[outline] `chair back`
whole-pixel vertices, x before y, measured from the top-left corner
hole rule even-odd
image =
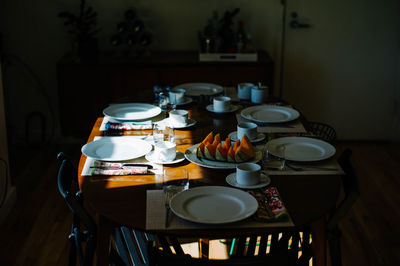
[[[331,126],[325,123],[319,122],[311,122],[307,123],[309,124],[311,132],[317,137],[332,144],[336,142],[336,136],[337,138],[336,130]]]
[[[93,258],[96,245],[97,228],[95,223],[92,218],[84,208],[82,204],[82,194],[77,187],[77,172],[70,161],[65,154],[61,152],[57,157],[61,162],[61,163],[58,173],[58,187],[60,192],[73,214],[72,230],[69,237],[70,241],[70,255],[69,259],[70,261],[69,265],[76,265],[76,257],[78,257],[81,265],[93,265]],[[85,253],[83,251],[82,246],[82,242],[86,243]]]
[[[345,195],[343,199],[332,213],[327,222],[327,226],[326,227],[328,231],[333,229],[337,226],[339,222],[346,214],[350,209],[360,195],[359,191],[358,182],[357,176],[353,166],[350,159],[352,152],[350,149],[346,149],[339,157],[338,162],[342,168],[345,173],[342,177],[342,182]]]

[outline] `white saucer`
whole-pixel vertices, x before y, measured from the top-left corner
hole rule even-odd
[[[197,121],[191,118],[188,118],[188,120],[186,124],[184,125],[173,125],[171,122],[170,118],[168,118],[168,124],[175,129],[179,129],[186,128],[190,127],[196,124],[197,122]]]
[[[174,160],[172,161],[162,161],[154,158],[154,151],[155,150],[151,151],[145,156],[145,159],[149,161],[150,162],[158,164],[173,164],[178,163],[184,160],[185,160],[185,158],[184,154],[178,151],[176,152],[176,156]]]
[[[214,111],[213,104],[211,104],[207,106],[206,109],[211,112],[220,114],[223,113],[231,113],[237,111],[239,108],[239,106],[233,105],[230,106],[230,109],[225,111],[219,112]]]
[[[180,106],[188,104],[194,101],[193,100],[193,99],[189,97],[185,97],[183,102],[175,104],[176,106]]]
[[[271,181],[269,177],[266,174],[262,173],[260,175],[260,182],[259,184],[247,186],[238,184],[236,181],[236,172],[229,174],[226,178],[226,182],[230,185],[239,188],[251,189],[260,188],[269,185]]]
[[[253,143],[263,141],[266,137],[266,135],[262,133],[258,133],[257,137],[254,139],[249,141]],[[237,131],[235,131],[231,132],[228,136],[232,141],[236,141],[238,139],[237,136]]]

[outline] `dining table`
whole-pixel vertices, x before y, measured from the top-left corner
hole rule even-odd
[[[154,174],[144,175],[116,176],[93,176],[81,175],[88,156],[82,154],[79,161],[78,174],[79,189],[83,192],[85,205],[95,215],[98,226],[98,240],[96,254],[97,265],[107,265],[112,233],[115,226],[124,226],[145,232],[160,234],[176,235],[182,237],[232,238],[242,235],[259,234],[296,229],[307,225],[311,225],[314,254],[313,264],[318,265],[324,264],[325,258],[325,240],[324,227],[325,217],[335,205],[339,196],[341,187],[340,174],[322,175],[316,174],[306,175],[290,174],[283,175],[270,173],[271,185],[278,189],[292,222],[290,226],[280,223],[264,226],[246,226],[246,220],[227,224],[210,224],[198,227],[186,228],[170,228],[148,229],[147,225],[147,203],[148,191],[161,190],[162,187]],[[188,128],[174,129],[176,146],[177,151],[184,153],[188,148],[201,142],[210,132],[219,133],[223,140],[237,128],[237,115],[244,108],[250,106],[249,102],[235,102],[239,110],[229,113],[214,113],[209,111],[204,104],[195,101],[181,108],[189,111],[189,117],[195,120],[196,124]],[[190,188],[207,185],[230,187],[226,180],[227,175],[235,171],[235,169],[216,169],[201,166],[187,160],[183,160],[179,163],[161,166],[165,169],[174,168],[186,168],[189,174]],[[94,141],[96,137],[129,136],[152,135],[152,129],[114,131],[110,132],[100,130],[104,117],[100,116],[95,122],[86,143]],[[301,115],[299,119],[307,131],[307,119]],[[268,138],[260,143],[265,145]]]

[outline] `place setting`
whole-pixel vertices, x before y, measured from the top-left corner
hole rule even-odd
[[[143,103],[123,103],[121,104],[112,104],[107,107],[103,110],[104,117],[100,126],[100,131],[119,131],[142,130],[146,130],[151,129],[154,122],[160,121],[164,119],[165,115],[162,111],[160,107],[154,105]]]
[[[276,175],[335,175],[344,173],[337,161],[333,157],[337,150],[329,143],[319,139],[306,137],[282,137],[271,140],[265,145],[263,153],[263,165],[266,173]]]
[[[104,180],[113,181],[132,181],[145,180],[146,178],[142,178],[139,176],[148,175],[154,175],[158,173],[162,170],[162,167],[145,159],[145,157],[152,149],[152,145],[146,141],[130,136],[120,136],[108,137],[96,136],[93,141],[84,145],[81,150],[83,154],[87,157],[81,173],[82,176],[92,176],[91,181],[100,181]],[[115,176],[136,176],[135,179],[119,177],[112,177]]]
[[[298,111],[292,108],[283,106],[273,105],[257,105],[245,108],[238,114],[236,116],[238,123],[245,122],[251,122],[256,123],[259,127],[259,132],[266,133],[274,133],[278,132],[282,133],[301,132],[306,132],[305,128],[299,119],[298,119],[300,115]]]

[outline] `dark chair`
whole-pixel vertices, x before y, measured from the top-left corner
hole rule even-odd
[[[61,151],[57,157],[61,162],[58,174],[58,187],[61,194],[64,198],[68,206],[73,213],[73,218],[71,232],[68,237],[70,250],[69,253],[69,265],[76,265],[77,259],[78,259],[80,265],[93,265],[93,259],[96,246],[97,227],[92,218],[82,206],[82,193],[77,187],[77,173],[70,160]]]
[[[339,227],[339,223],[344,216],[346,215],[360,195],[358,186],[358,182],[356,173],[350,159],[352,152],[350,149],[346,149],[341,155],[338,160],[338,162],[346,174],[342,176],[342,182],[344,194],[344,198],[340,201],[336,208],[332,210],[326,224],[326,232],[330,254],[332,266],[338,266],[342,265],[340,241],[341,237],[341,231]]]
[[[308,124],[310,127],[310,131],[317,137],[330,143],[335,143],[337,135],[335,129],[331,126],[327,124],[319,122],[309,122]]]
[[[69,241],[69,265],[76,265],[78,259],[79,265],[84,266],[93,265],[94,252],[95,252],[97,240],[97,226],[92,218],[82,205],[83,199],[82,192],[78,189],[77,172],[71,162],[64,153],[60,152],[57,157],[61,162],[58,174],[58,187],[61,194],[64,198],[68,206],[71,210],[73,214],[73,218],[71,232],[68,237]],[[110,264],[119,266],[126,265],[122,259],[114,248],[110,248]]]

